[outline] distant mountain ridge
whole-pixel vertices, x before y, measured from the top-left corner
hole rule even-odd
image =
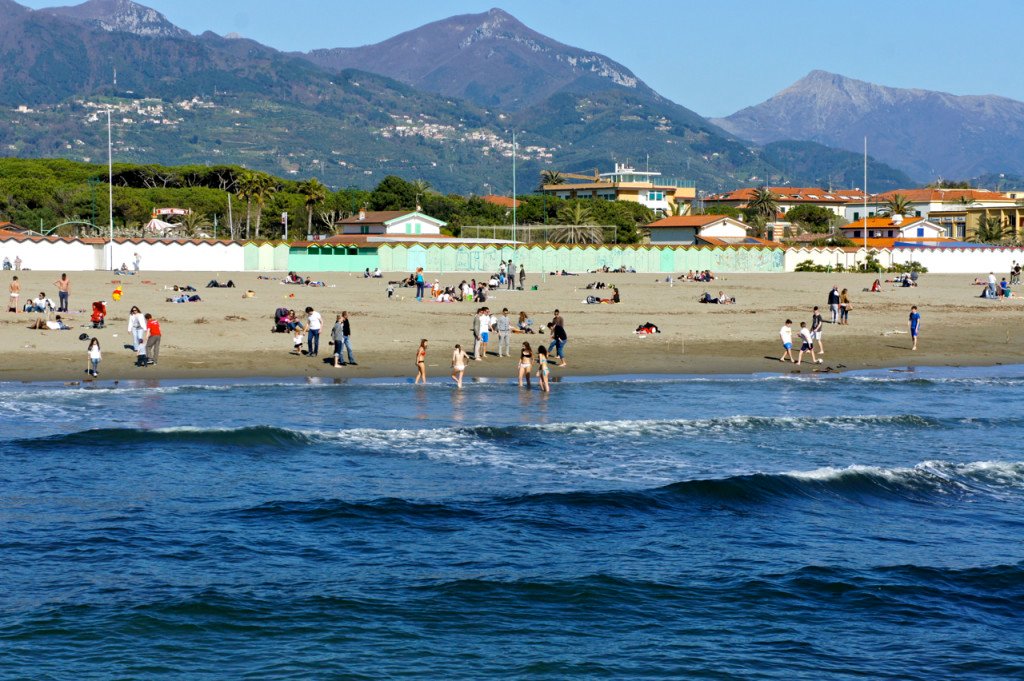
[[[469,100],[481,106],[490,106],[510,111],[534,105],[567,88],[582,90],[605,89],[614,86],[629,89],[644,89],[653,94],[629,69],[600,54],[562,44],[527,27],[505,11],[495,8],[485,13],[454,16],[400,34],[378,44],[352,48],[320,49],[301,55],[320,66],[334,70],[350,68],[382,74],[421,89]]]
[[[822,71],[812,71],[808,75],[766,101],[712,122],[736,135],[762,144],[780,140],[806,140],[852,151],[861,150],[866,135],[871,155],[922,180],[931,180],[937,177],[968,178],[994,172],[1024,172],[1024,102],[996,96],[960,96],[925,90],[886,87]]]
[[[306,55],[286,54],[251,40],[182,31],[157,12],[126,0],[93,0],[74,7],[32,11],[8,0],[0,1],[0,107],[28,109],[0,119],[0,147],[15,156],[64,156],[82,161],[107,147],[97,112],[115,106],[115,154],[123,161],[170,163],[237,163],[279,174],[320,177],[333,186],[370,186],[389,173],[429,180],[438,190],[470,193],[510,186],[510,130],[521,129],[517,179],[522,187],[534,187],[543,167],[568,171],[609,167],[615,162],[648,162],[666,176],[687,179],[708,190],[762,183],[816,184],[844,161],[836,150],[807,145],[769,153],[729,134],[692,111],[660,96],[622,66],[602,55],[566,46],[529,29],[501,10],[452,18],[397,36],[384,52],[391,61],[372,72],[345,67],[345,61],[315,63]]]

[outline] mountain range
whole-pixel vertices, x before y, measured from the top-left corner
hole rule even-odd
[[[734,134],[761,144],[784,140],[806,140],[853,151],[861,151],[866,136],[872,156],[921,180],[927,181],[939,177],[968,179],[988,173],[1024,173],[1024,102],[996,96],[960,96],[918,89],[901,89],[882,86],[823,71],[814,71],[764,102],[712,122]]]
[[[174,25],[158,12],[128,0],[91,0],[77,6],[30,10],[10,0],[0,0],[0,105],[14,112],[0,118],[0,153],[18,156],[57,156],[97,160],[105,151],[105,109],[114,109],[115,155],[122,161],[173,163],[239,163],[278,174],[318,176],[334,186],[370,186],[389,174],[425,179],[442,191],[503,193],[510,189],[511,130],[520,131],[519,186],[532,189],[542,168],[575,171],[609,168],[615,161],[646,165],[710,191],[757,184],[845,187],[860,186],[859,147],[823,138],[794,124],[785,133],[772,133],[772,123],[743,125],[743,112],[714,122],[658,94],[627,68],[600,54],[567,46],[530,29],[502,10],[452,17],[401,34],[377,45],[289,54],[238,36],[194,35]],[[871,188],[880,190],[915,184],[904,168],[921,178],[919,167],[900,159],[890,165],[871,159]]]

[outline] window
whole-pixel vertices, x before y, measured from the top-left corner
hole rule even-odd
[[[894,237],[894,231],[892,230],[888,230],[887,236],[891,238]]]
[[[347,249],[347,255],[357,255],[358,251],[357,248],[351,247]]]
[[[853,215],[853,220],[855,221],[859,219],[860,219],[860,213],[858,212],[854,212]]]
[[[360,234],[369,234],[370,230],[369,226],[365,225],[361,225],[360,228]]]
[[[407,234],[407,235],[412,233],[412,225],[408,223],[405,226],[405,234]]]
[[[421,223],[416,222],[418,223],[415,223],[415,234],[421,234],[422,228]]]
[[[921,217],[922,215],[921,211],[919,210],[917,211],[915,211],[915,217]]]
[[[917,228],[917,237],[921,238],[925,236],[925,232],[924,228]]]
[[[660,201],[664,200],[664,191],[649,191],[647,197],[649,201]]]
[[[860,238],[861,236],[861,232],[860,230],[856,230],[855,232],[854,230],[854,237],[852,238]]]

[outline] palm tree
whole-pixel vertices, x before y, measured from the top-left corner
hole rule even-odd
[[[566,180],[565,179],[560,172],[551,170],[546,170],[541,172],[541,185],[557,185],[564,184]]]
[[[313,214],[315,208],[326,199],[327,193],[327,188],[316,178],[312,178],[299,184],[298,191],[305,199],[305,204],[307,211],[307,233],[312,234]]]
[[[1001,219],[996,216],[981,216],[977,229],[971,241],[982,243],[998,243],[1002,241],[1004,236],[1004,226]]]
[[[968,206],[976,203],[976,200],[972,194],[963,193],[957,200],[957,203],[961,205]]]
[[[748,202],[748,210],[750,210],[758,224],[763,227],[769,221],[775,219],[778,211],[778,197],[774,194],[765,186],[761,186],[752,190],[752,194]]]
[[[886,209],[890,216],[899,215],[906,215],[912,204],[907,196],[898,193],[890,196],[887,201],[887,205]]]
[[[590,207],[585,206],[579,199],[566,204],[558,213],[558,218],[564,224],[551,232],[551,240],[557,243],[577,244],[588,243],[601,243],[603,235],[601,229],[595,226]]]
[[[207,216],[203,213],[193,211],[186,214],[178,225],[181,233],[185,236],[190,237],[195,237],[203,230],[209,228],[211,224]]]
[[[245,238],[250,239],[251,211],[252,201],[256,192],[257,178],[257,174],[250,171],[244,171],[238,177],[236,183],[236,193],[239,198],[245,200],[246,204],[246,223]]]
[[[253,195],[257,208],[254,238],[258,239],[260,234],[260,228],[263,209],[267,200],[270,196],[278,191],[277,180],[271,176],[261,173],[255,175],[253,188]]]

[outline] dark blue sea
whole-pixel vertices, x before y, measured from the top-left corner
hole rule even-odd
[[[562,381],[547,395],[495,381],[469,384],[460,392],[440,382],[419,389],[404,381],[179,384],[5,385],[0,390],[0,678],[49,679],[378,679],[387,678],[460,679],[1024,679],[1024,367],[791,377],[623,378]]]

